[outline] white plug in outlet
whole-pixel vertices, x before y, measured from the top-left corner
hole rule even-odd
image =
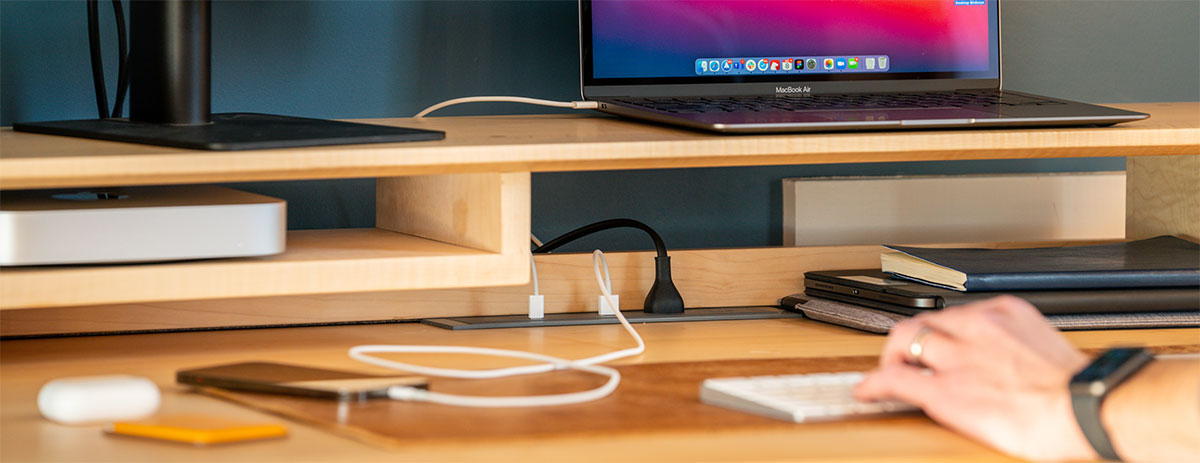
[[[529,295],[529,319],[544,319],[544,295]]]
[[[615,316],[615,310],[619,310],[619,300],[619,295],[613,294],[612,297],[613,302],[617,304],[618,307],[613,307],[609,304],[608,300],[604,295],[600,295],[598,300],[599,314],[603,316]]]

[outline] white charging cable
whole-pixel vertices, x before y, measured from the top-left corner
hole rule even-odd
[[[524,97],[510,96],[477,96],[473,97],[466,97],[451,99],[432,105],[417,113],[413,119],[420,119],[435,111],[449,106],[467,103],[486,102],[508,102],[555,107],[575,109],[595,109],[599,107],[598,102],[590,101],[557,101]]]
[[[533,294],[529,297],[528,316],[531,319],[544,319],[545,313],[545,297],[539,293],[539,282],[535,259],[531,251],[530,257],[532,286],[533,286]],[[542,246],[543,244],[536,236],[531,233],[530,236],[531,241],[537,246]]]
[[[604,271],[604,278],[602,283],[602,289],[600,297],[598,299],[598,313],[602,316],[611,316],[620,311],[619,306],[619,296],[612,294],[612,285],[607,261],[605,256],[601,253],[599,257],[603,265]]]
[[[539,293],[539,282],[535,259],[531,252],[530,256],[531,274],[533,293],[529,298],[528,318],[532,319],[544,319],[545,313],[544,296]]]
[[[449,405],[472,407],[513,407],[561,405],[585,402],[605,397],[617,388],[621,376],[615,369],[597,364],[644,353],[645,349],[643,340],[618,310],[615,315],[623,327],[636,341],[637,346],[579,360],[569,360],[546,355],[513,350],[457,346],[383,345],[363,345],[350,348],[349,355],[356,360],[378,366],[430,376],[471,379],[494,378],[547,372],[556,370],[571,369],[607,376],[609,380],[601,386],[591,390],[572,393],[531,396],[483,397],[440,393],[407,386],[392,386],[388,392],[389,397],[399,400],[423,401]],[[414,353],[477,354],[526,359],[544,362],[539,364],[486,370],[467,370],[449,369],[416,365],[381,358],[371,355],[379,353]],[[605,284],[601,272],[601,260],[605,258],[600,250],[594,250],[593,261],[596,280],[604,295],[611,298],[611,293]],[[615,301],[609,300],[610,304],[616,306]]]

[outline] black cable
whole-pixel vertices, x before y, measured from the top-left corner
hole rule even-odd
[[[585,236],[601,231],[614,228],[622,228],[626,227],[635,228],[645,231],[652,238],[658,257],[668,257],[665,245],[659,234],[647,225],[635,220],[624,218],[617,218],[594,223],[578,228],[547,242],[543,245],[534,249],[532,253],[547,253],[561,246]]]
[[[128,86],[128,75],[127,71],[128,51],[127,35],[125,19],[123,9],[123,4],[121,0],[113,0],[112,2],[116,21],[118,40],[118,75],[115,102],[110,116],[116,118],[121,117],[123,110],[124,100]]]
[[[546,253],[577,239],[603,230],[626,227],[635,228],[645,231],[653,240],[657,254],[655,261],[655,279],[647,295],[643,306],[646,313],[667,314],[680,313],[684,312],[684,301],[672,281],[670,269],[670,259],[667,253],[665,245],[658,233],[644,223],[632,219],[621,218],[602,221],[580,227],[552,240],[534,249],[532,253]]]
[[[98,9],[98,0],[87,0],[88,18],[89,41],[93,79],[98,107],[99,118],[104,119],[109,117],[107,98],[104,82],[102,57],[101,53],[99,32]]]

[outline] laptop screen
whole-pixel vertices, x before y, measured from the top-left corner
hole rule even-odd
[[[999,78],[998,1],[992,0],[586,0],[581,4],[585,85],[618,85],[664,83],[699,83],[972,78]]]

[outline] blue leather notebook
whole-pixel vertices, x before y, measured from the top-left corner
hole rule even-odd
[[[1144,240],[1101,245],[1055,247],[1020,249],[945,249],[898,246],[884,246],[896,252],[886,252],[881,256],[882,270],[900,277],[959,291],[995,291],[1200,286],[1200,245],[1175,237],[1161,236]]]

